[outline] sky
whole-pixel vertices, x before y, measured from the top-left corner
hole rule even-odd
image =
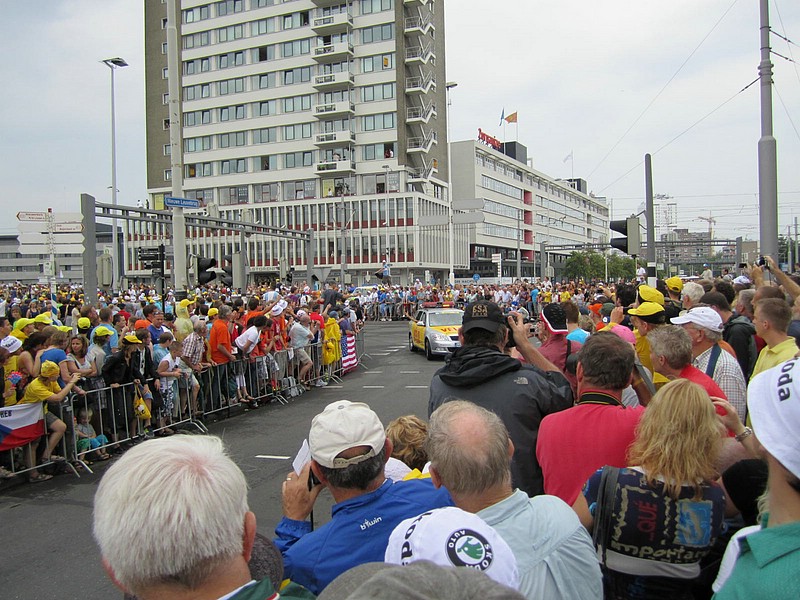
[[[610,198],[615,219],[640,211],[644,201],[644,154],[652,154],[654,191],[677,204],[679,227],[703,232],[712,217],[715,237],[758,239],[758,194],[757,143],[760,136],[759,83],[739,92],[756,79],[760,59],[758,0],[507,0],[491,3],[475,0],[445,1],[447,79],[459,85],[451,91],[451,129],[453,140],[476,139],[478,128],[503,140],[518,140],[527,147],[535,169],[555,178],[582,177],[595,195]],[[0,114],[0,179],[3,183],[3,200],[0,204],[0,234],[15,233],[18,210],[78,212],[80,193],[90,193],[102,202],[111,202],[110,70],[100,61],[119,56],[131,66],[116,71],[117,183],[119,204],[132,205],[146,197],[144,103],[143,3],[135,0],[30,0],[5,5],[1,42],[7,58],[0,71],[6,82]],[[772,34],[772,50],[796,63],[774,55],[773,117],[778,157],[779,231],[784,234],[800,212],[800,48]],[[770,18],[773,31],[800,44],[800,3],[795,0],[770,0]],[[518,125],[499,126],[501,112],[518,114]]]

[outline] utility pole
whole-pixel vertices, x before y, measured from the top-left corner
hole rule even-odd
[[[772,72],[773,66],[771,59],[769,15],[769,0],[760,0],[760,48],[761,60],[759,66],[761,117],[761,136],[758,143],[759,206],[760,224],[760,247],[762,255],[777,256],[778,250],[777,180],[777,161],[776,141],[773,135],[772,118]]]
[[[522,209],[517,207],[517,237],[516,260],[516,274],[517,280],[521,281],[522,277],[521,260],[521,241],[520,237],[522,233],[521,228],[521,221]]]
[[[646,258],[647,260],[647,277],[648,285],[655,287],[656,283],[656,249],[655,244],[654,203],[651,154],[645,154],[645,174],[646,212],[647,224],[646,228],[647,246]]]
[[[182,114],[179,83],[180,77],[178,54],[178,40],[177,27],[178,19],[177,0],[167,0],[168,15],[167,20],[168,87],[171,158],[171,168],[172,196],[178,198],[182,197],[183,170],[182,151]],[[177,297],[184,298],[187,285],[186,221],[182,207],[174,207],[172,211],[172,227],[173,259],[172,268],[174,289]]]

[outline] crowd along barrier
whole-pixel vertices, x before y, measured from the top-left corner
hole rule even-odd
[[[230,416],[234,407],[273,402],[286,404],[304,393],[307,386],[315,386],[319,381],[341,383],[344,375],[355,368],[367,354],[363,334],[348,339],[311,344],[304,348],[314,364],[303,382],[299,377],[301,363],[295,351],[289,349],[212,366],[198,372],[184,367],[182,377],[159,380],[159,390],[153,380],[107,386],[100,377],[82,383],[83,394],[74,393],[59,404],[50,403],[48,410],[64,424],[65,431],[52,453],[57,459],[42,465],[41,457],[49,436],[45,434],[46,423],[41,404],[0,408],[5,413],[38,412],[29,431],[30,443],[0,450],[0,464],[13,475],[24,475],[61,466],[80,476],[79,470],[92,471],[92,464],[113,453],[122,452],[137,442],[152,436],[167,435],[180,430],[208,431],[203,421],[208,416]],[[137,414],[136,401],[140,395],[149,413],[149,419]]]

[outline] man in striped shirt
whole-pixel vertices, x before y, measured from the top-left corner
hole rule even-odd
[[[737,359],[719,345],[722,338],[722,320],[718,313],[710,307],[700,306],[691,309],[681,316],[671,318],[671,323],[682,326],[688,333],[692,341],[693,366],[711,377],[725,393],[729,402],[733,405],[739,415],[743,418],[746,412],[746,382]]]

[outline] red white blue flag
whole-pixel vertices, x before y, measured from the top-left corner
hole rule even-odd
[[[43,403],[27,403],[8,407],[0,407],[0,451],[11,449],[29,444],[45,434]]]
[[[355,336],[343,334],[341,341],[342,353],[342,368],[344,373],[354,370],[358,365],[358,358],[356,348]]]

